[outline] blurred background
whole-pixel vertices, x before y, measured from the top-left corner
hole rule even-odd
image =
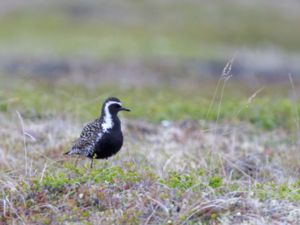
[[[224,106],[218,115],[225,118],[232,117],[235,106],[246,100],[259,89],[258,99],[266,95],[270,96],[253,107],[253,113],[237,116],[241,119],[247,118],[255,123],[260,119],[258,114],[264,113],[263,105],[269,104],[277,107],[276,96],[295,100],[300,70],[300,28],[300,2],[296,0],[254,0],[250,1],[242,0],[154,0],[150,1],[122,0],[99,1],[95,0],[55,0],[51,1],[33,0],[12,0],[0,3],[0,82],[0,107],[4,111],[17,108],[26,115],[33,117],[59,113],[74,113],[82,118],[82,107],[88,108],[86,118],[99,113],[99,102],[108,95],[117,95],[135,108],[131,116],[157,120],[191,118],[216,119],[217,109],[207,114],[207,107],[210,103],[218,80],[226,63],[233,59],[230,80],[224,92]],[[267,127],[275,127],[281,115],[277,114],[269,121],[260,123]],[[283,113],[291,110],[285,99]],[[147,113],[138,103],[147,104]],[[160,104],[162,108],[155,107]]]

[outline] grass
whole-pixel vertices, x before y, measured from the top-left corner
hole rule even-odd
[[[55,84],[55,87],[44,82],[30,82],[22,80],[8,87],[2,87],[3,92],[0,95],[0,108],[2,112],[11,112],[12,109],[20,111],[25,118],[40,118],[46,115],[63,115],[85,121],[98,116],[100,112],[101,102],[108,96],[119,96],[129,108],[133,109],[131,113],[124,114],[125,117],[132,118],[138,118],[153,122],[160,122],[165,120],[204,119],[214,121],[218,118],[222,121],[247,121],[265,129],[285,128],[294,131],[297,127],[295,123],[295,118],[300,116],[299,107],[298,103],[293,100],[286,98],[289,94],[288,87],[271,87],[266,88],[259,93],[253,101],[249,102],[255,90],[249,89],[245,91],[241,90],[244,86],[239,83],[234,83],[225,88],[225,96],[223,96],[220,112],[218,112],[218,103],[221,99],[218,95],[212,110],[207,110],[210,106],[213,92],[207,92],[210,87],[196,88],[192,88],[188,90],[175,90],[171,87],[166,86],[162,87],[130,88],[115,88],[111,86],[102,86],[91,88],[78,85],[70,85],[66,83],[59,84]],[[273,94],[279,88],[282,90],[280,94]],[[213,87],[214,84],[210,83],[209,85]],[[121,97],[126,95],[126,99]],[[147,103],[146,107],[143,102]]]
[[[282,221],[296,222],[300,216],[297,210],[300,203],[299,181],[297,173],[299,168],[297,152],[298,146],[294,138],[296,127],[294,123],[295,103],[287,98],[283,91],[274,95],[271,87],[265,88],[250,103],[249,98],[255,91],[230,81],[224,89],[220,113],[218,111],[219,93],[209,115],[208,110],[212,97],[214,85],[203,85],[203,88],[175,89],[168,87],[122,88],[102,87],[91,87],[62,82],[53,84],[43,81],[33,81],[25,78],[8,82],[2,82],[0,121],[2,125],[0,132],[2,140],[0,145],[1,165],[0,219],[5,223],[16,223],[33,224],[39,222],[46,224],[60,224],[64,222],[94,224],[142,224],[222,224],[229,220],[231,224],[250,223],[274,223]],[[90,120],[99,114],[100,103],[108,94],[119,96],[124,100],[124,104],[132,109],[132,113],[121,115],[127,119],[123,125],[125,140],[125,145],[120,153],[107,161],[97,161],[93,170],[89,170],[89,162],[82,160],[76,168],[73,164],[74,159],[62,158],[62,153],[69,148],[73,139],[77,137],[84,122]],[[20,116],[16,116],[16,110],[20,112]]]
[[[56,151],[54,147],[45,146],[46,156],[31,163],[31,168],[26,176],[18,165],[9,165],[10,169],[5,173],[6,179],[3,183],[1,195],[2,203],[2,221],[6,223],[19,222],[29,224],[40,222],[44,224],[58,224],[67,221],[71,223],[82,222],[88,224],[95,224],[100,222],[104,224],[114,223],[137,224],[143,223],[156,224],[195,224],[199,222],[207,224],[218,224],[228,220],[260,223],[265,222],[277,222],[283,220],[297,221],[297,213],[293,207],[297,207],[300,201],[299,180],[278,182],[278,177],[267,175],[269,168],[264,168],[262,164],[257,165],[257,172],[252,175],[238,165],[237,161],[233,164],[228,164],[227,160],[228,154],[224,155],[216,152],[208,156],[209,149],[200,148],[203,159],[196,157],[201,145],[198,140],[175,140],[171,137],[167,138],[166,133],[172,133],[175,126],[170,127],[168,131],[164,127],[159,128],[158,134],[151,134],[135,133],[136,127],[128,127],[126,149],[113,159],[97,162],[93,171],[88,168],[89,163],[84,161],[76,168],[70,160],[59,160],[60,156],[47,157],[49,153]],[[284,157],[274,155],[267,165],[275,168],[281,165],[276,163],[278,159],[285,161]],[[183,135],[188,131],[192,136],[200,133],[199,129],[186,128],[178,135]],[[223,151],[229,150],[226,139],[218,138],[223,145]],[[148,154],[141,153],[141,145],[148,143]],[[242,137],[250,140],[254,137],[245,132],[236,138]],[[160,147],[155,146],[157,141],[167,141]],[[32,149],[32,153],[28,157],[31,161],[37,150]],[[209,140],[214,134],[204,134],[205,139]],[[237,152],[231,152],[230,156],[235,161]],[[139,135],[139,138],[131,138],[130,134]],[[221,157],[219,162],[208,160]],[[168,164],[167,159],[172,159],[172,164]],[[53,132],[52,128],[48,126],[49,133]],[[261,145],[265,142],[260,140],[257,144]],[[283,167],[281,172],[286,172],[287,168]],[[273,207],[279,203],[282,207]],[[269,219],[262,219],[268,214]],[[271,138],[277,138],[281,136],[275,135]],[[247,141],[240,141],[241,145]],[[188,148],[190,153],[185,152]],[[288,149],[286,153],[291,153]]]
[[[233,193],[243,199],[243,193],[254,192],[252,197],[264,201],[271,198],[278,201],[287,200],[294,202],[300,202],[299,181],[290,184],[256,183],[248,187],[241,188],[227,183],[223,184],[223,178],[217,175],[210,177],[201,170],[194,170],[188,175],[171,171],[166,179],[157,179],[157,175],[152,171],[145,168],[137,168],[133,163],[125,163],[121,166],[111,166],[107,168],[97,168],[87,174],[85,168],[74,168],[71,164],[67,164],[60,172],[54,171],[48,171],[42,179],[33,178],[25,182],[19,183],[16,191],[5,190],[3,194],[14,204],[15,210],[22,214],[17,214],[8,210],[4,218],[7,223],[14,221],[13,217],[23,218],[27,222],[41,221],[45,224],[58,223],[64,221],[89,221],[89,219],[100,215],[104,218],[111,218],[111,213],[116,213],[112,207],[121,208],[121,213],[113,222],[124,222],[128,224],[140,224],[142,218],[150,223],[155,221],[155,217],[151,218],[151,213],[147,210],[154,207],[156,215],[165,214],[166,218],[174,224],[183,223],[188,219],[190,224],[199,220],[205,223],[212,223],[222,217],[225,211],[233,213],[243,210],[235,207],[237,199],[226,209],[224,203],[218,203],[222,205],[211,204],[208,209],[203,208],[194,213],[194,209],[184,205],[184,201],[190,201],[194,198],[202,205],[207,197],[218,199]],[[160,217],[156,222],[163,223],[168,221]],[[139,189],[136,185],[143,185]],[[54,206],[47,206],[51,202]],[[61,194],[65,198],[60,198]],[[136,204],[140,205],[138,209]]]

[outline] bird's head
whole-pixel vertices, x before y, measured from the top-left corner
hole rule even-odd
[[[103,104],[102,109],[102,113],[106,114],[109,113],[111,115],[118,115],[116,114],[120,111],[130,111],[129,109],[122,107],[122,105],[121,101],[117,98],[113,97],[108,97]]]

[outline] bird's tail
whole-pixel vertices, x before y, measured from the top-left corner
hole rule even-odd
[[[74,151],[77,149],[73,149],[73,148],[67,152],[64,153],[64,155],[71,155],[78,154],[78,151]]]
[[[81,152],[81,150],[77,148],[73,148],[69,151],[64,153],[64,155],[76,155],[77,154],[82,155]]]

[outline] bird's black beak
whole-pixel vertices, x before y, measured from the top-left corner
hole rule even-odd
[[[130,112],[131,110],[127,108],[122,107],[118,110],[122,111],[126,111]]]

